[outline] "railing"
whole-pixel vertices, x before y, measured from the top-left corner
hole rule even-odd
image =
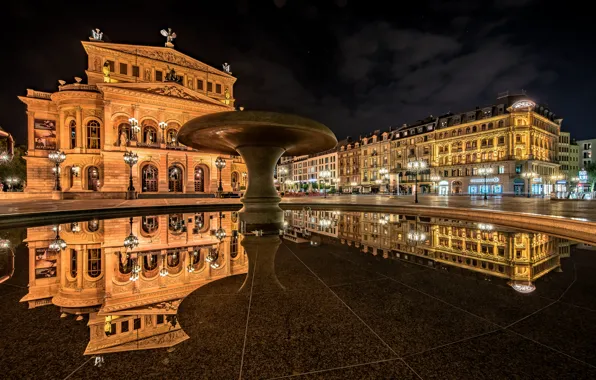
[[[30,89],[27,89],[27,97],[38,98],[42,99],[46,99],[50,100],[51,98],[51,93],[43,92]]]
[[[99,90],[96,85],[73,83],[75,84],[68,84],[60,86],[59,87],[59,91],[84,91],[99,92]]]

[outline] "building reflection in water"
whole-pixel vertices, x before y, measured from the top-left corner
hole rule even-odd
[[[201,286],[228,276],[246,273],[248,260],[240,243],[241,237],[238,233],[238,216],[236,212],[219,213],[186,213],[70,223],[61,225],[28,228],[26,237],[29,253],[29,293],[20,301],[28,303],[30,308],[53,304],[59,307],[64,316],[75,313],[81,320],[83,315],[89,314],[90,341],[84,353],[92,355],[129,350],[170,347],[188,338],[176,320],[177,309],[183,298]],[[65,242],[64,249],[55,249],[57,237]]]
[[[526,232],[493,226],[489,224],[435,217],[367,212],[316,211],[306,208],[301,210],[286,210],[284,214],[286,227],[284,238],[298,243],[310,241],[317,244],[313,236],[330,237],[336,238],[343,244],[357,248],[362,252],[381,257],[405,260],[432,267],[445,269],[456,268],[485,275],[489,279],[494,277],[504,279],[518,292],[532,292],[535,288],[534,281],[555,269],[560,270],[560,258],[569,256],[571,242],[567,240],[554,237],[542,233]]]
[[[89,316],[90,339],[84,354],[97,356],[106,353],[143,349],[171,347],[189,338],[177,320],[178,306],[187,295],[204,285],[231,275],[249,273],[249,259],[257,262],[260,285],[264,289],[275,291],[287,289],[277,279],[275,272],[275,253],[281,242],[278,236],[241,235],[237,212],[213,212],[209,213],[185,213],[69,223],[60,225],[28,228],[26,238],[29,254],[29,293],[20,301],[28,303],[30,308],[53,304],[59,307],[63,315]],[[344,244],[363,253],[385,258],[404,260],[440,270],[458,270],[483,275],[486,279],[501,278],[519,292],[532,292],[537,279],[560,267],[560,258],[569,255],[571,242],[544,234],[503,228],[488,224],[433,217],[363,212],[318,211],[306,209],[285,211],[283,237],[287,241],[316,245],[327,242]],[[1,248],[3,276],[14,269],[14,255],[6,248]],[[246,281],[239,291],[249,291]]]

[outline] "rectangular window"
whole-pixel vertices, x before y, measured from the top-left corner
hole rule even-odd
[[[128,65],[125,63],[120,63],[120,74],[127,75],[127,71]]]
[[[107,60],[109,67],[110,72],[115,72],[115,62],[111,60]]]
[[[204,90],[204,84],[203,80],[197,79],[197,90]]]
[[[156,324],[163,324],[164,322],[164,315],[157,315],[157,320]]]
[[[221,94],[222,92],[222,85],[220,84],[216,84],[216,93],[217,93]]]
[[[505,167],[503,166],[499,166],[498,169],[498,173],[500,174],[504,174],[505,172]]]
[[[208,82],[207,85],[207,90],[208,92],[212,92],[213,90],[213,84],[212,82]]]
[[[516,165],[516,166],[515,170],[516,174],[520,174],[522,171],[522,165]]]
[[[121,324],[121,332],[124,333],[129,331],[129,321],[123,321]]]
[[[141,319],[139,318],[135,318],[133,322],[133,330],[137,330],[141,328]]]
[[[137,77],[137,79],[140,75],[139,74],[139,67],[134,65],[132,67],[132,75],[133,77]]]
[[[155,75],[155,79],[158,83],[159,82],[163,81],[163,72],[158,70],[156,70]]]

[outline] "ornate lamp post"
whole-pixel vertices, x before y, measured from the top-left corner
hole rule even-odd
[[[326,198],[326,185],[327,179],[331,177],[331,172],[328,170],[324,170],[320,172],[319,175],[323,180],[324,192],[324,198]]]
[[[129,121],[131,129],[131,141],[137,141],[137,133],[140,132],[140,128],[138,122],[139,121],[135,118],[133,117],[129,119]]]
[[[326,218],[323,218],[319,220],[319,224],[322,230],[327,229],[331,226],[332,222],[330,219]]]
[[[527,179],[528,183],[527,196],[529,199],[531,196],[530,188],[531,186],[531,179],[537,176],[537,173],[533,172],[529,171],[531,172],[525,172],[521,174],[522,177]]]
[[[124,155],[124,161],[128,166],[129,164],[129,184],[127,194],[127,199],[135,199],[135,189],[133,183],[132,171],[132,167],[138,162],[138,155],[135,153],[128,151],[126,151]]]
[[[226,161],[220,157],[217,157],[215,161],[215,165],[218,170],[219,174],[219,178],[218,193],[220,197],[223,192],[222,179],[222,173],[223,167],[224,169],[226,165]]]
[[[426,241],[427,237],[425,232],[421,231],[416,227],[416,229],[409,231],[407,235],[407,240],[409,244],[414,246],[417,245],[422,242]]]
[[[430,179],[433,183],[433,187],[435,188],[435,194],[439,193],[438,192],[438,187],[437,183],[441,180],[441,177],[438,175],[432,175],[430,178]]]
[[[280,186],[283,186],[281,191],[284,191],[285,193],[285,180],[284,182],[285,177],[288,173],[288,169],[285,167],[282,167],[278,168],[278,175]]]
[[[163,121],[162,121],[158,123],[158,126],[161,130],[161,143],[164,144],[165,144],[165,130],[167,127],[167,123]]]
[[[19,180],[18,178],[14,177],[9,177],[5,179],[8,185],[8,191],[13,191],[13,186],[18,184]]]
[[[419,203],[418,200],[418,176],[419,172],[426,170],[427,166],[426,162],[422,160],[416,160],[407,163],[407,167],[409,171],[411,171],[415,172],[415,203]]]
[[[220,210],[219,214],[219,218],[218,216],[219,222],[218,229],[216,230],[214,234],[217,239],[221,242],[226,237],[226,233],[225,229],[222,228],[222,220],[224,217],[223,213]]]
[[[61,191],[60,178],[60,164],[65,161],[66,157],[65,153],[61,151],[53,151],[48,154],[48,159],[55,164],[54,172],[55,178],[54,192],[55,191]]]
[[[66,242],[62,239],[61,239],[59,234],[60,228],[59,224],[58,226],[57,224],[54,228],[56,232],[56,235],[53,241],[52,240],[48,246],[48,250],[52,252],[59,252],[65,249],[67,246]]]
[[[487,194],[488,194],[487,183],[487,176],[493,173],[493,168],[489,167],[481,167],[483,168],[479,168],[478,173],[484,177],[484,200],[486,200],[488,199]]]

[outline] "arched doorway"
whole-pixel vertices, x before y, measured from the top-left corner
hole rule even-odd
[[[100,176],[98,168],[94,166],[90,166],[87,170],[87,189],[90,190],[95,191],[99,191],[100,183]]]
[[[158,192],[158,170],[154,165],[150,165],[150,164],[143,167],[142,172],[142,192]]]
[[[240,186],[239,173],[235,171],[233,171],[231,177],[231,182],[233,191],[238,191]]]
[[[460,181],[453,181],[452,184],[452,193],[455,194],[461,194],[462,192],[462,182]]]
[[[168,192],[183,192],[183,170],[179,166],[175,165],[168,168]]]
[[[196,168],[195,166],[194,177],[194,188],[195,192],[205,192],[205,171],[203,167],[201,166],[197,166]]]

